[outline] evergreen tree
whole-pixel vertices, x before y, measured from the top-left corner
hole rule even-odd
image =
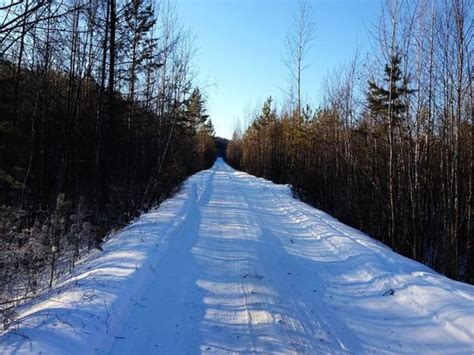
[[[209,116],[206,114],[205,103],[199,88],[195,88],[186,102],[185,115],[183,124],[194,132],[198,130],[202,125],[204,125]]]
[[[395,140],[395,127],[399,125],[408,109],[406,96],[414,92],[408,88],[409,81],[409,77],[403,75],[400,67],[401,61],[399,53],[395,52],[390,59],[390,63],[386,65],[384,70],[385,76],[384,80],[387,84],[387,88],[383,85],[379,86],[373,80],[369,82],[369,90],[367,98],[369,110],[377,117],[381,117],[384,124],[388,126],[387,134],[389,147],[388,172],[389,177],[388,181],[389,209],[389,232],[388,238],[393,248],[398,249],[398,242],[395,237],[395,226],[396,222],[395,209],[395,177],[394,175],[396,159]]]
[[[156,40],[150,37],[152,29],[156,22],[154,12],[150,3],[146,0],[133,0],[125,5],[124,9],[123,24],[121,27],[121,36],[122,40],[120,44],[124,63],[129,63],[126,79],[129,89],[128,99],[132,102],[135,98],[138,81],[138,76],[144,69],[144,65],[153,54],[153,50],[156,45]]]
[[[385,76],[384,81],[387,85],[379,85],[373,80],[368,81],[369,91],[367,96],[368,106],[371,112],[375,114],[381,115],[384,119],[396,124],[403,119],[403,115],[408,109],[405,98],[415,90],[409,90],[409,77],[403,75],[400,67],[401,61],[401,56],[397,53],[390,58],[390,63],[386,65],[384,70]]]

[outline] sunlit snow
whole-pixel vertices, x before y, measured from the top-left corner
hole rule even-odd
[[[19,325],[0,336],[1,353],[84,353],[139,354],[156,353],[169,354],[223,352],[334,353],[403,353],[474,353],[474,287],[451,280],[418,263],[397,255],[388,248],[364,234],[341,223],[327,214],[292,198],[289,188],[233,170],[219,159],[211,169],[191,176],[179,194],[140,218],[103,245],[104,251],[93,253],[80,263],[74,276],[19,309]]]

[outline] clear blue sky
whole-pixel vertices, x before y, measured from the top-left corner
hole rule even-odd
[[[190,28],[196,35],[196,69],[199,73],[198,80],[205,88],[208,98],[207,108],[212,119],[218,136],[230,138],[232,134],[235,120],[246,121],[247,115],[267,97],[271,94],[280,105],[284,99],[284,90],[288,87],[286,69],[283,61],[286,33],[291,28],[292,17],[298,6],[298,0],[177,0],[179,15],[184,25]],[[364,51],[369,49],[369,38],[368,29],[377,19],[380,8],[380,0],[309,0],[314,12],[315,34],[312,50],[308,56],[308,61],[311,66],[305,71],[303,79],[303,91],[308,103],[318,104],[320,98],[321,84],[324,77],[336,67],[351,59],[357,48]]]

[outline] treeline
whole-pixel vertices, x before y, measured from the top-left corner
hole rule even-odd
[[[290,183],[302,199],[334,215],[346,223],[364,231],[405,255],[420,261],[453,278],[474,283],[474,209],[473,194],[474,152],[473,38],[472,11],[474,7],[471,1],[451,0],[447,1],[387,1],[377,32],[380,51],[360,66],[357,60],[333,73],[326,83],[323,104],[317,109],[301,105],[299,100],[291,101],[289,107],[278,112],[270,97],[243,134],[236,132],[227,149],[227,160],[236,167],[280,183]]]
[[[53,282],[59,272],[71,269],[81,254],[91,248],[97,247],[112,228],[118,227],[170,195],[188,175],[212,165],[216,155],[213,126],[206,113],[204,96],[194,85],[192,67],[193,44],[191,35],[180,26],[172,5],[144,0],[75,0],[59,1],[28,0],[7,2],[0,8],[0,302],[5,317],[11,300],[22,297]]]

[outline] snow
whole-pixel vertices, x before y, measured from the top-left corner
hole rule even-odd
[[[325,213],[292,198],[289,188],[234,170],[219,159],[212,168],[190,177],[179,194],[137,220],[103,245],[104,252],[94,252],[79,264],[73,277],[63,281],[48,292],[20,308],[18,326],[0,335],[0,349],[2,353],[82,354],[86,353],[137,354],[160,353],[164,354],[237,352],[316,353],[474,353],[474,287],[451,280],[414,261],[404,258],[361,232],[347,226]]]

